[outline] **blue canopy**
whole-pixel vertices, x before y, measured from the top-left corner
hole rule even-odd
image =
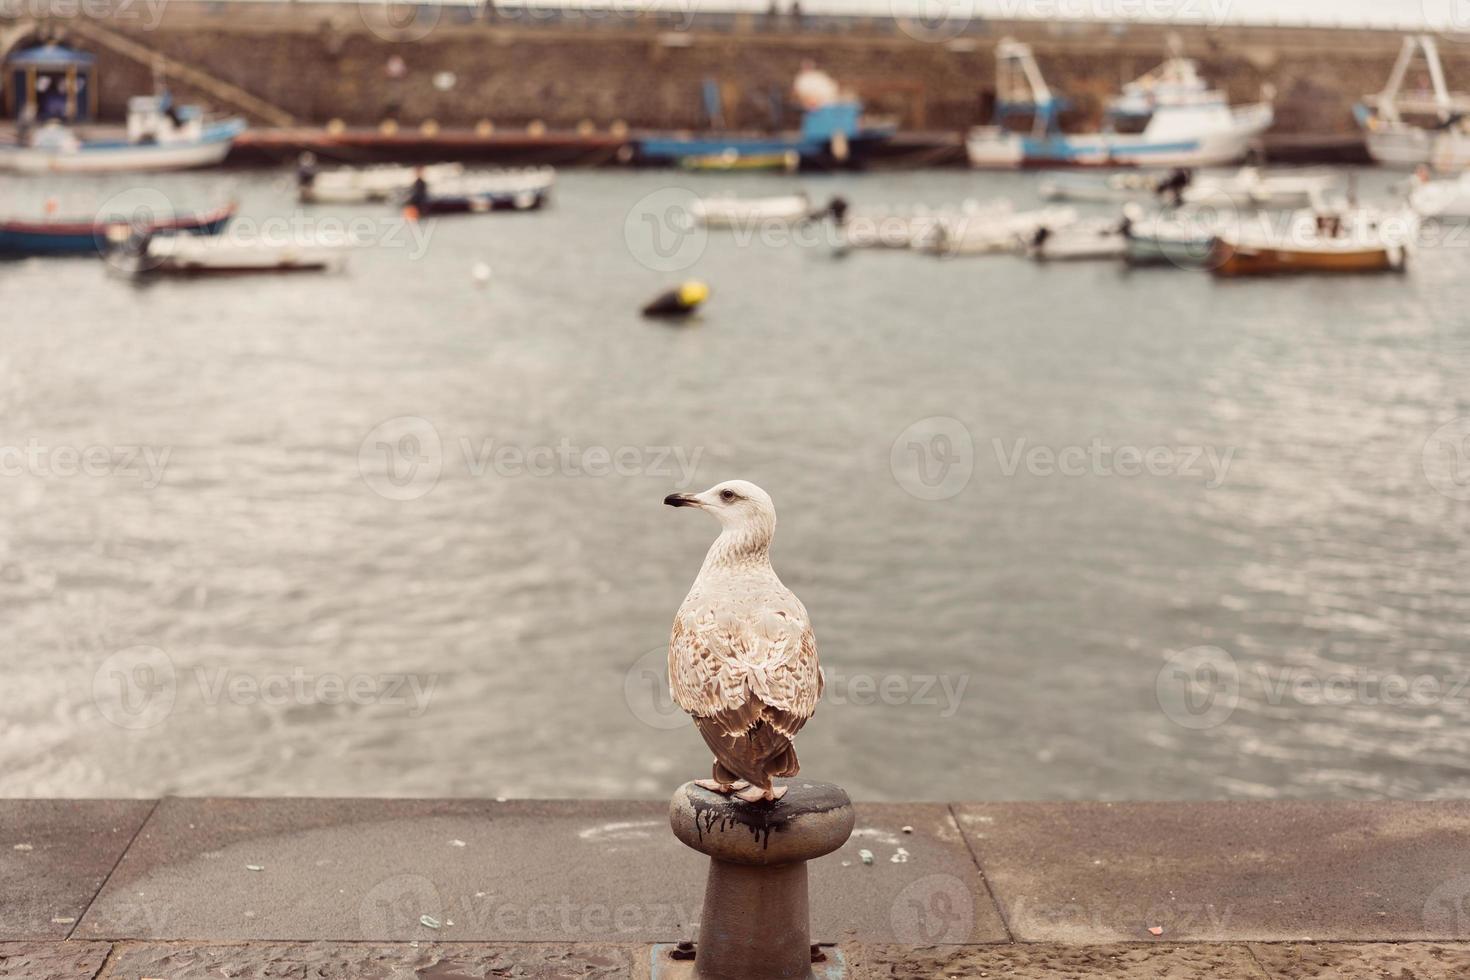
[[[6,59],[5,63],[7,67],[40,67],[44,68],[91,67],[96,62],[93,55],[55,44],[47,44],[17,52]]]

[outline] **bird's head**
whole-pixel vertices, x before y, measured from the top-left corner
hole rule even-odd
[[[733,480],[720,483],[700,493],[691,494],[679,493],[668,495],[664,500],[665,504],[678,507],[697,507],[713,514],[727,530],[764,531],[767,537],[774,530],[776,519],[774,505],[769,495],[759,487],[747,481]]]

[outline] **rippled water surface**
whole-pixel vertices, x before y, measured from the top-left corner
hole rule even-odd
[[[341,275],[128,285],[95,261],[30,261],[0,265],[0,444],[7,446],[0,545],[1,794],[146,797],[164,793],[477,796],[658,796],[708,768],[707,752],[656,691],[670,621],[716,529],[707,515],[660,506],[665,493],[743,476],[770,490],[782,516],[773,560],[815,620],[831,695],[798,742],[805,770],[873,799],[1431,797],[1470,793],[1470,463],[1452,453],[1470,408],[1470,247],[1422,252],[1405,277],[1228,282],[1179,271],[864,253],[837,260],[822,242],[672,242],[667,264],[697,257],[689,271],[650,269],[636,202],[668,188],[841,191],[858,203],[1033,195],[1033,176],[930,173],[804,179],[568,171],[544,214],[439,221],[421,258],[410,241],[355,251]],[[231,179],[248,221],[290,212],[290,187],[277,174],[159,178],[176,203],[204,205]],[[690,274],[709,280],[715,295],[699,321],[678,329],[639,319],[641,301]],[[5,200],[34,210],[53,186],[10,181]],[[104,198],[124,183],[68,184],[78,199]],[[104,447],[91,476],[64,448]],[[364,208],[308,212],[306,218],[387,216]],[[1380,194],[1389,177],[1365,174],[1364,191]]]

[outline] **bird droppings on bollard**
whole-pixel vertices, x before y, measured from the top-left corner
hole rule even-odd
[[[872,865],[874,862],[874,853],[867,849],[860,849],[859,854],[861,861],[864,865]]]
[[[430,915],[426,914],[421,916],[419,920],[420,924],[428,928],[437,929],[441,928],[441,922],[436,918]]]

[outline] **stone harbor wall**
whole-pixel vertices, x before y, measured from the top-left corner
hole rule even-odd
[[[374,124],[391,113],[413,126],[429,118],[447,126],[472,125],[482,120],[517,127],[539,119],[551,128],[572,128],[587,120],[601,130],[619,119],[634,128],[691,129],[708,125],[702,92],[706,81],[718,84],[726,127],[760,129],[795,123],[796,113],[782,100],[803,60],[811,58],[863,97],[872,112],[893,117],[909,131],[957,131],[986,120],[994,97],[994,44],[1009,35],[1031,42],[1049,83],[1072,99],[1071,122],[1087,123],[1119,85],[1162,61],[1168,27],[978,21],[921,25],[882,20],[664,14],[601,13],[568,7],[554,18],[518,7],[398,8],[377,4],[138,3],[104,20],[52,19],[40,27],[99,55],[103,116],[120,119],[127,95],[151,90],[151,68],[88,35],[95,25],[205,72],[289,111],[304,123]],[[1264,84],[1275,88],[1279,133],[1349,133],[1353,102],[1384,84],[1401,40],[1389,32],[1228,27],[1179,29],[1185,49],[1235,100],[1255,100]],[[1444,37],[1440,44],[1451,82],[1470,89],[1470,44]]]

